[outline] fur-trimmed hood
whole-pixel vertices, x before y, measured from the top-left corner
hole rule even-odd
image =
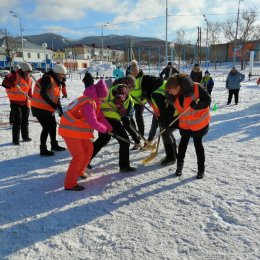
[[[180,80],[182,88],[182,94],[186,97],[187,97],[191,96],[194,92],[194,86],[193,88],[194,83],[190,77],[183,77],[181,78],[180,79]]]

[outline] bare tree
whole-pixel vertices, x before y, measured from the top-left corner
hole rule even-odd
[[[241,67],[241,69],[244,69],[245,64],[245,60],[246,62],[248,56],[249,50],[248,46],[245,44],[249,41],[255,40],[259,38],[260,38],[260,29],[254,25],[256,21],[257,16],[256,9],[252,8],[248,10],[244,10],[241,15],[239,20],[238,29],[237,40],[236,37],[236,25],[237,27],[236,19],[235,17],[227,19],[224,23],[223,25],[223,29],[225,37],[230,41],[235,43],[236,39],[239,44]]]
[[[245,68],[245,64],[249,55],[250,46],[246,46],[246,44],[248,41],[255,40],[254,36],[255,28],[254,24],[256,21],[256,11],[251,9],[251,11],[244,11],[242,14],[243,22],[241,25],[241,32],[240,39],[239,39],[242,44],[241,53],[241,69],[243,69]]]
[[[185,31],[183,30],[178,30],[176,31],[176,35],[175,48],[174,46],[177,55],[178,61],[178,69],[180,69],[180,65],[182,58],[182,53],[185,47]]]
[[[21,46],[21,44],[19,40],[15,37],[10,36],[6,29],[0,29],[0,34],[4,39],[4,52],[7,58],[7,60],[11,69],[12,65],[13,66],[14,62],[14,58],[18,53],[19,55],[19,50]],[[20,54],[21,56],[21,51]]]
[[[209,42],[209,46],[212,45],[212,55],[215,65],[215,70],[216,68],[218,59],[217,52],[217,43],[218,45],[221,41],[221,36],[222,32],[223,24],[217,21],[218,22],[209,22],[208,24]]]

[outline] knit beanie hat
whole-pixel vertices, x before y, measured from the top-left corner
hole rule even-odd
[[[132,64],[137,65],[138,65],[138,62],[136,60],[132,60],[131,62],[130,60],[130,65],[134,65]]]
[[[86,72],[84,78],[83,77],[82,81],[85,85],[85,88],[89,86],[94,84],[94,79],[90,73],[88,72]]]
[[[20,66],[18,65],[14,65],[13,67],[13,71],[15,71],[15,72],[19,70],[20,68]]]
[[[210,76],[210,74],[208,70],[207,71],[206,69],[205,74],[209,74]]]
[[[133,72],[137,72],[138,74],[139,70],[139,67],[137,63],[132,63],[130,67],[130,71],[131,75]]]
[[[61,64],[55,64],[55,67],[54,65],[53,71],[57,74],[67,74],[67,70],[65,66]]]
[[[109,92],[104,80],[102,78],[101,81],[100,79],[96,85],[95,84],[96,88],[96,92],[98,97],[101,98],[107,97],[107,96]]]
[[[23,72],[31,71],[30,72],[32,71],[32,67],[29,63],[25,62],[21,62],[23,63],[20,63],[20,67]]]

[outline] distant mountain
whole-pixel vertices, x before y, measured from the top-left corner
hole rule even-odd
[[[44,34],[27,36],[24,36],[24,38],[33,43],[40,45],[46,42],[49,48],[59,49],[63,49],[67,46],[70,46],[78,44],[82,44],[89,45],[94,44],[97,46],[101,47],[102,43],[102,36],[88,36],[78,40],[72,40],[64,37],[57,34],[49,33]],[[165,41],[156,38],[144,37],[139,37],[128,35],[121,36],[117,35],[107,35],[103,37],[103,41],[104,47],[109,46],[113,48],[124,50],[128,48],[130,45],[135,46],[141,46],[139,47],[146,46],[163,46],[165,43]]]
[[[31,42],[41,46],[43,42],[44,43],[47,43],[48,47],[48,48],[52,48],[53,45],[53,49],[62,49],[66,46],[70,45],[72,42],[73,41],[69,39],[59,35],[51,33],[45,33],[47,34],[34,35],[28,36],[24,36],[24,38]]]

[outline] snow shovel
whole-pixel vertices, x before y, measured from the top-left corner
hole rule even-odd
[[[153,160],[157,157],[158,153],[159,145],[160,141],[160,137],[162,136],[159,135],[156,147],[154,148],[156,149],[153,149],[150,155],[146,158],[142,160],[142,164],[145,165]]]

